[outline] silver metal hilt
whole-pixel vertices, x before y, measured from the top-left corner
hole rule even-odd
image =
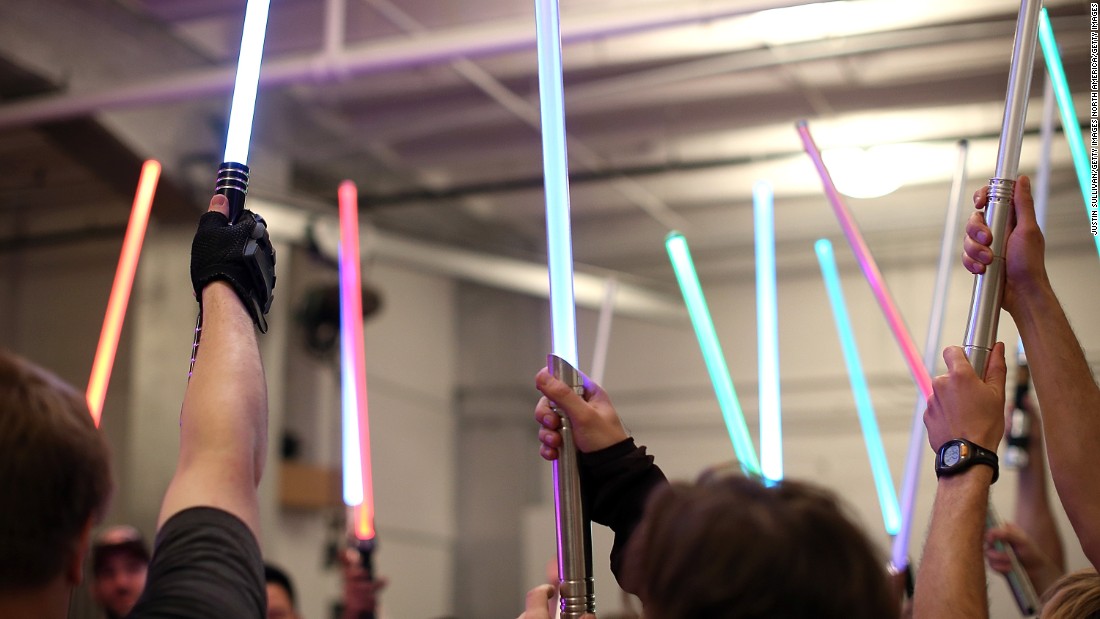
[[[1007,553],[1012,569],[1005,575],[1021,614],[1025,616],[1032,616],[1037,613],[1039,608],[1038,597],[1031,581],[1018,559],[1011,545],[995,541],[994,546],[996,550]],[[987,529],[1000,526],[1001,522],[991,502],[987,511]]]
[[[557,459],[553,461],[553,480],[554,484],[560,603],[562,619],[579,619],[583,614],[595,612],[593,580],[592,576],[591,527],[583,509],[576,447],[571,423],[567,415],[554,407],[561,420],[561,430],[562,442]],[[577,394],[583,396],[584,388],[580,372],[563,359],[554,355],[548,355],[547,364],[552,375],[571,386]]]
[[[975,276],[969,318],[965,334],[963,347],[971,364],[979,375],[984,376],[988,358],[996,339],[1005,282],[1005,261],[1004,256],[1007,237],[1007,229],[1012,207],[1012,198],[1015,184],[1014,180],[991,178],[989,185],[989,200],[986,209],[986,221],[991,230],[992,236],[991,250],[993,254],[993,261],[987,266],[984,274]]]
[[[235,223],[243,211],[249,183],[250,170],[246,164],[235,162],[222,162],[217,172],[215,184],[215,194],[221,194],[227,197],[229,211],[228,218],[231,223]]]
[[[994,177],[990,179],[986,221],[991,231],[993,260],[984,273],[975,277],[969,318],[963,345],[967,357],[979,376],[985,377],[989,356],[996,339],[998,322],[1004,290],[1005,266],[1004,256],[1014,188],[1017,175],[1037,39],[1041,0],[1021,0],[1006,92],[1005,106]],[[1022,615],[1033,615],[1037,606],[1035,592],[1010,547],[1005,547],[1012,562],[1012,571],[1006,576]],[[988,511],[990,522],[997,522],[991,502]]]

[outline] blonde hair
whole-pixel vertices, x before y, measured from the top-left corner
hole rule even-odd
[[[1054,583],[1042,596],[1042,611],[1040,616],[1044,619],[1100,619],[1100,576],[1095,569],[1088,568],[1067,574]]]

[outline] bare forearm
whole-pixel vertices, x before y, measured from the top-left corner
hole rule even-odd
[[[1083,352],[1053,291],[1047,289],[1043,293],[1031,296],[1015,316],[1028,356],[1036,392],[1043,409],[1042,420],[1051,472],[1057,490],[1086,554],[1094,565],[1100,565],[1100,490],[1100,477],[1094,473],[1100,469],[1100,391],[1095,382]]]
[[[1046,459],[1041,428],[1035,425],[1031,437],[1029,464],[1019,470],[1014,520],[1017,525],[1030,537],[1056,568],[1064,572],[1065,568],[1063,544],[1054,518],[1052,505],[1049,499],[1046,468]],[[1040,420],[1035,416],[1034,423],[1039,424]]]
[[[233,290],[226,283],[214,282],[203,290],[203,332],[193,374],[186,390],[181,417],[181,460],[214,455],[220,460],[235,456],[257,485],[261,476],[266,445],[266,424],[267,402],[265,381],[254,328],[251,319]]]
[[[955,477],[945,477],[938,482],[932,518],[916,583],[913,618],[917,619],[959,616],[983,619],[988,617],[988,609],[982,543],[992,470],[985,466],[978,466]]]
[[[158,527],[179,512],[192,507],[211,507],[225,511],[241,519],[259,539],[260,526],[257,487],[262,472],[266,441],[267,404],[265,383],[252,321],[234,292],[225,283],[215,281],[203,289],[203,333],[193,373],[186,391],[180,418],[180,452],[175,474],[164,497]]]

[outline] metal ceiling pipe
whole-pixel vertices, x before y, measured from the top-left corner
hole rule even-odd
[[[303,81],[318,83],[337,80],[353,75],[424,66],[464,57],[479,57],[531,49],[535,46],[535,30],[528,18],[490,24],[436,31],[412,40],[402,37],[347,48],[334,55],[323,52],[265,60],[260,82],[265,88]],[[86,115],[110,109],[144,106],[224,93],[231,89],[235,77],[232,66],[181,72],[164,78],[114,86],[95,92],[38,97],[0,107],[0,128],[26,125]],[[563,22],[562,44],[679,26],[808,3],[804,0],[761,0],[753,2],[742,0],[683,0],[655,6],[633,8],[629,11],[597,11],[568,15]]]
[[[452,68],[470,83],[479,89],[498,104],[537,132],[541,131],[540,107],[538,102],[528,100],[516,94],[499,80],[466,57],[460,57],[451,61]],[[626,176],[621,176],[612,180],[610,185],[667,229],[690,230],[690,224],[659,197],[639,182]],[[579,139],[567,133],[570,160],[575,161],[590,170],[600,170],[609,166],[610,162]],[[423,35],[427,30],[388,0],[370,0],[370,4],[380,11],[393,24],[411,34]]]

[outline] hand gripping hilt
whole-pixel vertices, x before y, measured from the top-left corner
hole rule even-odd
[[[594,584],[592,576],[591,525],[584,513],[581,491],[577,454],[572,425],[568,417],[554,406],[554,410],[560,416],[562,442],[558,457],[553,464],[557,542],[558,546],[559,589],[562,619],[579,619],[583,614],[595,612]],[[571,386],[577,394],[583,396],[584,392],[583,381],[578,370],[559,357],[548,355],[548,368],[555,377]]]

